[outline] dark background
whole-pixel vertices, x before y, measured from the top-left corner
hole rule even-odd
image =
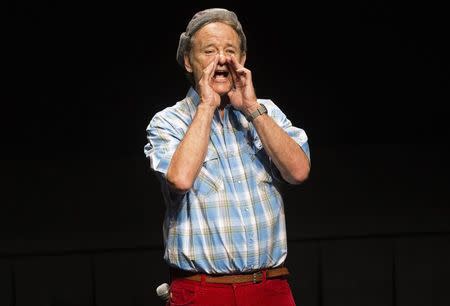
[[[167,2],[155,4],[150,2],[78,2],[22,1],[7,3],[2,34],[1,146],[0,265],[0,305],[156,305],[154,287],[167,279],[162,256],[162,221],[164,209],[158,184],[142,151],[146,141],[145,128],[154,113],[185,97],[189,85],[175,59],[179,35],[195,12],[210,7],[224,7],[237,12],[248,39],[247,67],[251,69],[258,97],[272,99],[296,125],[308,133],[312,160],[311,178],[301,186],[285,186],[285,202],[290,245],[289,266],[295,272],[292,285],[299,305],[448,305],[450,239],[448,115],[449,77],[448,16],[443,4],[390,1],[338,1],[263,4],[259,2]]]

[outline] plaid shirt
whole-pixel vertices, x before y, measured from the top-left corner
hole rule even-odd
[[[178,145],[186,133],[193,119],[199,100],[197,93],[191,87],[185,99],[155,114],[147,128],[148,143],[144,146],[144,151],[151,164],[151,168],[159,175],[164,199],[167,207],[163,228],[165,247],[164,259],[171,266],[190,271],[202,272],[211,274],[244,272],[262,268],[280,266],[287,256],[287,243],[283,202],[277,186],[283,179],[265,152],[255,129],[240,112],[229,105],[225,108],[223,120],[217,110],[214,116],[206,158],[193,186],[187,193],[180,195],[170,192],[165,177],[172,157]],[[257,99],[268,108],[268,113],[301,147],[309,158],[309,150],[306,133],[301,129],[293,126],[280,109],[271,100]]]

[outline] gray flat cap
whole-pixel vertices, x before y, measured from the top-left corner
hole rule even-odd
[[[235,29],[239,36],[241,40],[241,48],[244,53],[247,51],[247,46],[246,37],[244,33],[241,25],[235,13],[226,9],[220,8],[211,8],[201,11],[197,12],[192,18],[186,27],[186,31],[181,34],[177,50],[176,58],[178,63],[184,68],[184,55],[186,51],[188,51],[190,40],[195,33],[197,31],[206,24],[214,22],[221,21],[231,26]]]

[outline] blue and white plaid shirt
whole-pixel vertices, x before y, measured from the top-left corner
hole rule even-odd
[[[214,115],[206,158],[191,190],[181,196],[170,191],[164,178],[175,150],[187,131],[193,119],[200,98],[192,87],[184,99],[154,115],[147,128],[148,143],[144,146],[144,151],[151,164],[151,168],[160,175],[163,195],[167,206],[163,229],[165,248],[164,260],[171,266],[185,270],[212,274],[245,272],[263,268],[280,266],[287,256],[287,243],[283,202],[277,186],[283,179],[266,153],[255,129],[239,111],[230,106],[225,107],[223,119],[220,118],[218,111]],[[305,131],[293,126],[280,109],[271,100],[257,99],[268,108],[268,115],[292,137],[301,147],[309,158],[309,148]]]

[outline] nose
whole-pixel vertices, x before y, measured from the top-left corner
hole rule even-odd
[[[226,57],[224,53],[223,52],[219,52],[219,59],[218,64],[221,65],[225,65],[226,63]]]

